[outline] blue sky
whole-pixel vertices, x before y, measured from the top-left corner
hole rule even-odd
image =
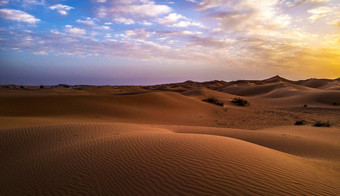
[[[163,0],[154,1],[147,0],[0,0],[0,83],[28,84],[32,85],[65,83],[74,84],[147,84],[182,81],[190,79],[198,81],[220,79],[226,80],[245,79],[259,79],[278,74],[293,79],[299,79],[311,77],[326,77],[331,78],[340,77],[340,2],[336,0],[186,0],[179,1]]]

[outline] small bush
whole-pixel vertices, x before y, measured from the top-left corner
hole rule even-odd
[[[21,84],[20,89],[24,89],[24,85],[23,87]]]
[[[307,106],[308,108],[307,104],[304,104],[305,109]]]
[[[242,98],[238,97],[236,98],[234,98],[231,102],[240,106],[247,106],[251,104],[246,100]]]
[[[333,105],[337,105],[337,102],[334,102]]]
[[[299,120],[301,121],[297,121],[296,120],[295,125],[305,125],[306,121],[305,123],[305,120]]]
[[[225,104],[223,102],[214,97],[210,97],[206,99],[201,100],[203,101],[214,104],[219,106],[223,106]]]
[[[329,121],[325,122],[323,122],[317,121],[314,125],[314,126],[319,127],[330,127],[330,125]]]
[[[66,84],[59,84],[55,87],[60,87],[69,88],[70,86]]]
[[[40,89],[43,89],[45,87],[42,85],[40,85]]]

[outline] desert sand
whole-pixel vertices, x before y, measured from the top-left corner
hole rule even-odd
[[[340,80],[316,79],[293,81],[276,76],[265,80],[246,80],[229,82],[221,81],[199,82],[190,81],[179,83],[148,86],[47,86],[43,88],[28,86],[0,85],[0,195],[340,195]],[[234,97],[242,97],[250,102],[250,106],[239,106],[230,102]],[[201,100],[212,96],[225,103],[222,107]],[[314,127],[315,122],[329,122],[330,127]],[[296,121],[303,121],[303,125],[295,126]]]

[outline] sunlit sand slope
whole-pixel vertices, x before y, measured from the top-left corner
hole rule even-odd
[[[184,133],[176,133],[164,128],[154,128],[144,125],[109,123],[82,123],[74,124],[6,129],[0,130],[0,171],[1,175],[0,184],[0,195],[94,195],[204,195],[249,195],[253,194],[268,195],[340,195],[338,173],[317,167],[307,159],[301,158],[251,143],[226,137]]]

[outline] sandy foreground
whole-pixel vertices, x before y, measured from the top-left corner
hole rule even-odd
[[[201,83],[189,81],[183,83],[141,87],[92,86],[50,87],[46,88],[9,86],[0,88],[0,195],[340,195],[340,85],[338,80],[320,80],[290,81],[277,76],[263,81],[240,81],[228,83],[220,81]],[[235,105],[230,102],[233,98],[242,96],[252,104],[245,107]],[[201,101],[211,95],[224,102],[223,107]],[[331,127],[313,127],[316,121],[331,123]],[[294,122],[304,120],[304,125],[296,126]]]

